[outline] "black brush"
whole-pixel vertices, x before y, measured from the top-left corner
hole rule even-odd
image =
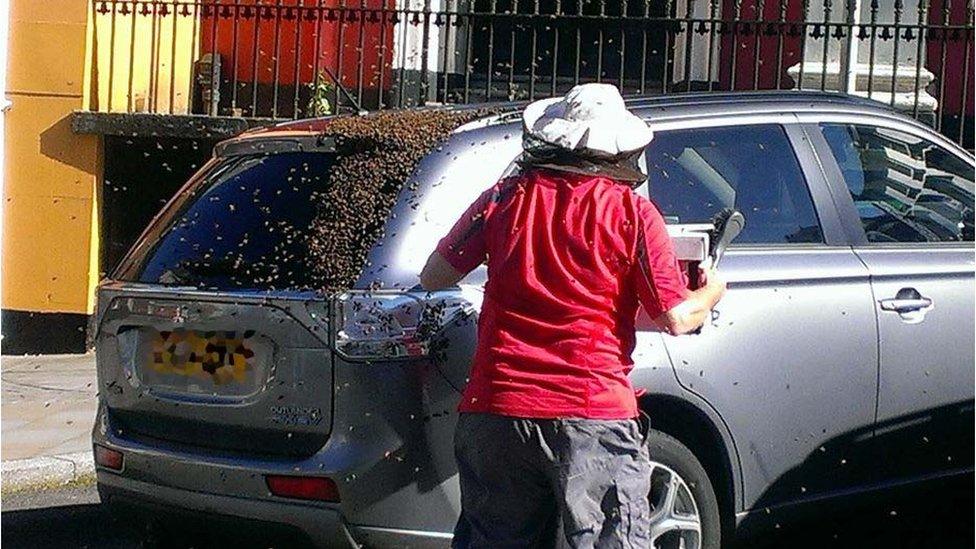
[[[713,222],[714,228],[711,232],[711,249],[709,254],[712,259],[712,265],[717,266],[725,251],[729,245],[741,232],[745,224],[745,219],[743,215],[738,209],[726,208],[717,213],[713,218]]]

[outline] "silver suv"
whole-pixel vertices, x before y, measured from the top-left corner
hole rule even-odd
[[[403,135],[426,134],[423,116],[456,116],[459,124],[400,158],[376,126],[353,138],[331,130],[357,121],[342,117],[290,123],[246,134],[217,146],[214,157],[161,212],[114,274],[99,286],[96,339],[100,403],[94,438],[101,498],[119,508],[182,511],[210,520],[228,516],[296,533],[320,546],[420,547],[448,545],[460,503],[451,442],[459,393],[466,380],[485,273],[476,269],[456,290],[429,294],[416,288],[417,274],[431,249],[470,202],[498,179],[521,150],[517,104],[494,110],[406,111],[372,115]],[[640,324],[632,378],[652,423],[652,527],[656,547],[716,547],[741,527],[770,525],[799,504],[972,471],[974,379],[974,157],[934,131],[868,100],[826,94],[776,93],[634,98],[628,106],[654,126],[656,137],[645,153],[649,182],[635,192],[649,193],[672,225],[707,223],[722,208],[737,207],[746,217],[745,228],[722,262],[731,289],[700,335],[672,337]],[[342,151],[364,151],[374,155],[346,163]],[[329,270],[329,285],[315,277]]]

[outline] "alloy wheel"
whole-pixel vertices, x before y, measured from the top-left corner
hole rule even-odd
[[[688,485],[680,475],[666,465],[652,461],[651,484],[649,499],[651,510],[649,525],[651,546],[656,549],[701,549],[701,544],[702,527],[700,515],[697,504]]]

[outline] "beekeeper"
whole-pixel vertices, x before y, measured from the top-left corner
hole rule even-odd
[[[487,262],[488,276],[478,328],[479,340],[469,380],[462,398],[455,442],[463,508],[454,535],[454,547],[648,547],[650,468],[635,393],[628,377],[635,340],[635,318],[640,305],[665,330],[678,335],[699,329],[726,289],[722,278],[709,268],[704,287],[691,292],[677,261],[661,214],[650,201],[631,190],[645,179],[637,161],[652,137],[651,128],[628,110],[614,85],[587,83],[574,88],[564,97],[533,102],[524,111],[523,153],[514,172],[479,197],[438,244],[419,278],[428,291],[454,285],[481,263]]]

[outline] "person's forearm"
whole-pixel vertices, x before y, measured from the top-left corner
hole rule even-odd
[[[669,332],[675,335],[687,334],[700,328],[710,317],[711,311],[724,295],[726,288],[724,281],[716,280],[711,280],[705,286],[691,292],[686,300],[663,315],[661,322]]]
[[[466,273],[462,273],[453,268],[449,262],[438,252],[434,251],[429,258],[424,268],[419,277],[421,285],[426,291],[434,291],[450,287],[455,285],[463,278]]]
[[[701,303],[705,311],[711,311],[717,303],[721,300],[725,293],[726,289],[726,285],[724,281],[710,280],[705,286],[691,292],[690,299],[696,299]]]

